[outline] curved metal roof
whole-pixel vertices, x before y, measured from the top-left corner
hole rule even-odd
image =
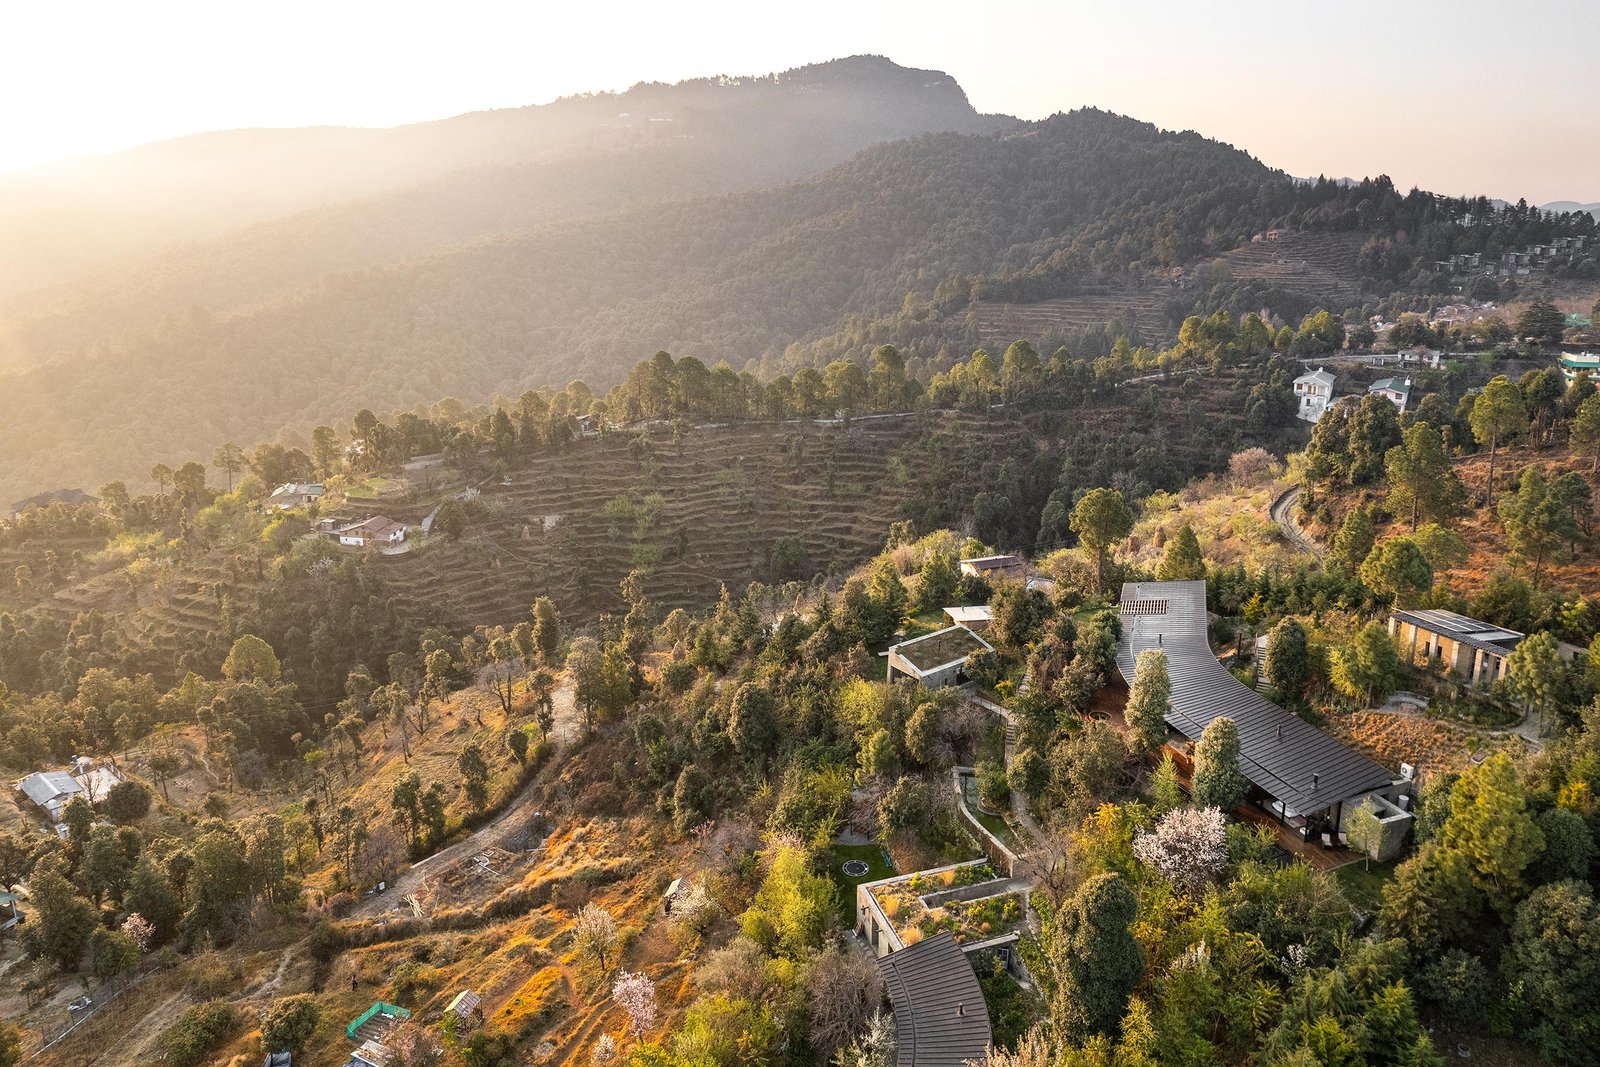
[[[946,931],[877,960],[895,1014],[897,1067],[960,1067],[972,1061],[981,1061],[993,1037],[981,987],[968,959],[950,932]]]
[[[1390,771],[1270,701],[1240,681],[1217,660],[1207,637],[1206,587],[1204,581],[1128,583],[1123,586],[1121,613],[1123,632],[1118,651],[1118,670],[1131,687],[1138,654],[1148,648],[1159,648],[1167,654],[1172,708],[1166,723],[1188,739],[1197,740],[1210,721],[1225,716],[1233,720],[1239,733],[1241,770],[1251,782],[1298,813],[1307,814],[1387,786],[1394,780]]]

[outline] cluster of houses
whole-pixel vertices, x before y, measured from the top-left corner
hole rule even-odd
[[[1521,250],[1501,252],[1497,262],[1493,257],[1478,252],[1453,254],[1449,259],[1435,261],[1440,270],[1456,274],[1480,273],[1486,276],[1510,277],[1516,275],[1526,275],[1549,266],[1557,259],[1580,252],[1587,246],[1587,236],[1558,237],[1548,242],[1532,244]]]
[[[1315,424],[1333,406],[1336,376],[1331,372],[1320,367],[1295,379],[1292,388],[1297,401],[1296,418]],[[1398,412],[1404,412],[1408,406],[1413,385],[1410,377],[1388,377],[1373,383],[1368,389],[1368,393],[1381,396],[1393,403]]]

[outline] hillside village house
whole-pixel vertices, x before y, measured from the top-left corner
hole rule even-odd
[[[53,825],[61,822],[62,814],[72,798],[84,794],[84,786],[66,771],[44,771],[31,774],[16,783],[16,788],[44,813]]]
[[[359,547],[382,547],[401,544],[405,539],[410,527],[380,515],[338,529],[335,535],[341,545]]]
[[[1297,418],[1315,424],[1332,404],[1335,375],[1319,367],[1315,370],[1294,380],[1293,387],[1298,403]]]
[[[944,931],[910,946],[880,957],[877,962],[896,1022],[896,1067],[962,1067],[982,1060],[993,1039],[988,1012],[981,985],[965,952],[949,931]]]
[[[1382,396],[1394,404],[1398,412],[1404,412],[1408,403],[1412,385],[1411,378],[1390,377],[1374,382],[1369,388],[1369,393]]]
[[[1171,688],[1167,746],[1184,775],[1192,773],[1195,745],[1206,726],[1219,717],[1230,717],[1236,726],[1240,745],[1239,767],[1251,785],[1246,803],[1265,812],[1301,841],[1343,841],[1353,814],[1364,805],[1374,809],[1384,832],[1373,857],[1386,860],[1398,854],[1415,819],[1409,810],[1411,782],[1393,777],[1388,770],[1272,702],[1235,677],[1217,658],[1207,638],[1206,582],[1126,582],[1119,610],[1123,628],[1118,649],[1118,671],[1131,687],[1138,655],[1149,648],[1166,652]]]
[[[887,681],[892,683],[897,676],[915,679],[928,688],[963,684],[968,680],[964,668],[967,657],[974,652],[993,651],[993,647],[966,627],[955,625],[926,635],[893,645],[887,650]]]
[[[1587,371],[1592,380],[1600,380],[1600,353],[1584,352],[1582,353],[1564,353],[1559,360],[1559,364],[1568,386],[1574,381],[1580,371]]]
[[[18,906],[19,898],[16,894],[6,891],[0,891],[0,932],[9,929],[22,922],[23,914]]]
[[[267,499],[267,507],[277,510],[286,510],[305,506],[316,501],[324,495],[325,487],[323,483],[286,483],[275,488]]]
[[[1003,578],[1021,580],[1025,578],[1027,569],[1025,561],[1019,556],[1006,554],[981,557],[976,557],[960,560],[959,567],[961,575],[982,577],[986,579]]]
[[[1474,685],[1485,684],[1507,676],[1507,656],[1525,638],[1523,633],[1499,627],[1447,610],[1398,610],[1390,616],[1388,627],[1402,657],[1412,663],[1439,664]]]

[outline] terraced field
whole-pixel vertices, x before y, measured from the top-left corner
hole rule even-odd
[[[1173,292],[1165,285],[1144,290],[1127,289],[1067,297],[1027,304],[979,302],[976,307],[979,335],[988,344],[1007,344],[1020,338],[1027,338],[1037,346],[1085,327],[1098,327],[1132,310],[1142,333],[1151,341],[1176,333],[1165,321],[1164,304]]]
[[[512,485],[485,487],[466,535],[456,544],[435,543],[419,556],[381,561],[396,602],[424,606],[447,619],[486,621],[520,619],[537,596],[550,595],[565,613],[617,605],[616,584],[637,564],[652,566],[646,588],[653,601],[668,607],[702,606],[715,600],[723,583],[736,591],[751,581],[769,579],[772,548],[782,537],[797,536],[815,565],[848,569],[878,550],[927,467],[926,452],[910,446],[919,433],[913,418],[862,420],[851,426],[732,426],[696,429],[676,443],[663,431],[641,439],[619,435],[583,442],[564,455],[542,457],[512,475]],[[991,432],[980,419],[944,422],[937,433],[959,433],[968,438]]]
[[[1252,279],[1326,300],[1334,311],[1360,303],[1359,251],[1369,235],[1358,233],[1290,232],[1276,241],[1245,245],[1222,255],[1236,279]]]

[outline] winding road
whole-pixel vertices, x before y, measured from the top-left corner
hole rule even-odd
[[[1323,556],[1322,550],[1298,524],[1292,515],[1301,493],[1301,487],[1295,486],[1280,495],[1272,504],[1269,510],[1270,519],[1277,524],[1291,543],[1319,559]]]

